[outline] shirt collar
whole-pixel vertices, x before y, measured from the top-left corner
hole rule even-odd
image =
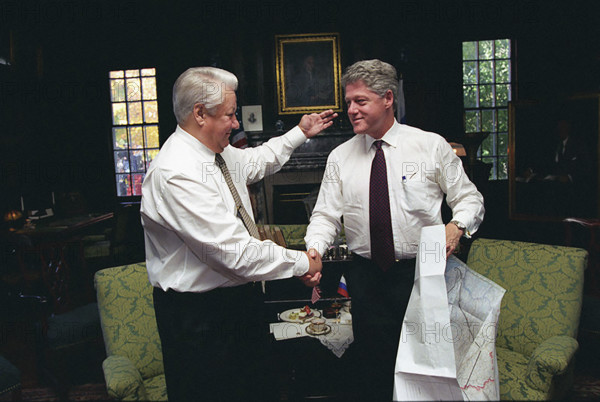
[[[200,141],[193,136],[178,125],[175,131],[175,135],[183,141],[193,149],[208,159],[214,161],[215,157],[215,153],[207,147]]]
[[[381,139],[387,144],[395,148],[398,146],[400,130],[401,130],[401,126],[395,119],[391,128],[387,131]],[[378,141],[366,133],[365,136],[365,149],[367,153],[372,146],[373,142]]]

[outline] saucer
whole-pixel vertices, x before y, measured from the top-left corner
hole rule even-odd
[[[325,324],[325,328],[321,331],[314,331],[309,324],[306,328],[306,332],[310,335],[318,336],[319,335],[325,335],[331,332],[331,326]]]

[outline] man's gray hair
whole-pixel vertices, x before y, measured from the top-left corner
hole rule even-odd
[[[357,62],[347,68],[341,79],[342,85],[345,90],[347,84],[349,84],[361,81],[365,84],[367,88],[382,97],[384,97],[387,91],[391,90],[393,94],[393,102],[394,110],[397,110],[397,104],[399,83],[396,70],[392,65],[374,58],[373,60],[365,60]]]
[[[238,81],[235,75],[225,70],[213,67],[196,67],[190,68],[180,75],[176,81],[173,88],[173,109],[177,122],[181,125],[193,110],[195,104],[200,103],[204,105],[210,115],[214,115],[218,106],[225,101],[225,90],[237,91]]]

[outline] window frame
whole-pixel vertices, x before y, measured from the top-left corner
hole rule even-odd
[[[508,138],[508,103],[516,98],[515,85],[516,72],[515,65],[516,48],[514,39],[509,37],[502,38],[465,40],[461,41],[462,91],[463,125],[464,132],[486,131],[490,133],[477,150],[477,159],[491,165],[489,180],[508,180],[509,175]],[[491,79],[482,81],[480,76],[481,72],[480,63],[491,63]],[[498,41],[508,41],[509,49],[506,57],[498,56],[496,49]],[[480,57],[481,47],[482,42],[492,42],[491,58]],[[505,62],[507,80],[498,81],[498,62]],[[482,105],[481,87],[490,87],[489,97],[491,104]],[[466,43],[476,43],[474,58],[465,57],[465,47]],[[498,104],[498,89],[502,85],[506,91],[505,104]],[[474,71],[475,81],[466,80],[467,73],[467,66],[470,63],[475,66]],[[487,126],[484,114],[491,116],[491,127]],[[475,105],[466,103],[470,92],[472,97]],[[474,91],[468,91],[467,88],[474,88]],[[505,170],[501,168],[501,163],[505,166]],[[484,153],[489,150],[489,154]]]
[[[113,164],[113,182],[115,186],[115,194],[118,200],[122,201],[139,200],[141,196],[141,185],[151,162],[158,153],[160,146],[160,136],[157,81],[157,72],[155,67],[148,68],[115,69],[108,71],[111,108],[111,149]],[[149,85],[145,83],[148,79],[152,81]]]

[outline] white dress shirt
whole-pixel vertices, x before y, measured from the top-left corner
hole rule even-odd
[[[384,142],[382,148],[386,159],[392,224],[396,259],[412,258],[416,256],[422,227],[442,224],[441,205],[445,193],[454,219],[466,225],[466,234],[470,235],[478,229],[484,214],[483,197],[466,175],[461,162],[445,139],[437,134],[395,123],[382,138]],[[365,258],[371,258],[369,219],[369,189],[371,166],[375,154],[374,139],[368,135],[357,135],[333,150],[329,155],[318,198],[305,237],[307,248],[314,248],[323,254],[331,244],[341,229],[343,220],[346,239],[349,250]]]
[[[215,288],[235,286],[254,281],[282,279],[305,274],[309,266],[308,258],[304,252],[285,249],[270,241],[260,241],[250,236],[242,221],[236,214],[233,196],[215,160],[215,153],[179,126],[165,143],[152,163],[143,182],[142,191],[141,213],[144,230],[147,268],[151,284],[164,290],[172,289],[181,292],[205,292]],[[259,147],[242,149],[227,146],[221,154],[227,165],[246,210],[253,216],[247,185],[260,180],[267,174],[275,173],[288,160],[295,148],[307,139],[297,126],[286,134],[272,139]]]

